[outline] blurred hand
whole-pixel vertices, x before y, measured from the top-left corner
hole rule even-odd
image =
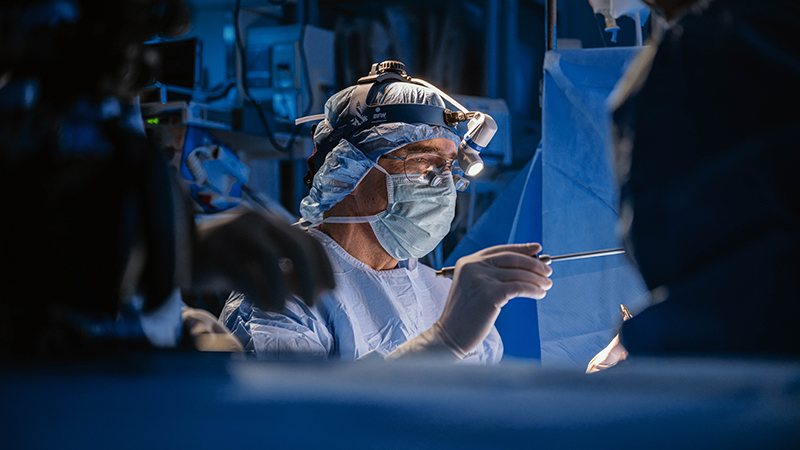
[[[216,317],[206,311],[193,308],[183,308],[182,315],[183,325],[185,334],[190,337],[195,348],[201,351],[232,352],[243,352],[244,348],[228,329],[217,321]]]
[[[324,248],[315,238],[303,231],[293,227],[282,218],[254,211],[248,211],[231,219],[198,227],[194,256],[193,275],[193,287],[200,290],[236,290],[244,292],[260,309],[278,311],[284,307],[286,297],[292,293],[298,295],[310,306],[319,294],[335,287],[333,273]]]
[[[488,248],[457,260],[453,282],[445,308],[437,323],[443,330],[442,340],[459,353],[468,353],[484,340],[491,330],[503,306],[512,298],[523,297],[542,299],[554,283],[548,278],[552,273],[552,269],[534,256],[543,249],[536,242],[527,244],[503,245]]]
[[[617,335],[605,349],[604,349],[593,358],[588,365],[586,370],[586,374],[598,372],[601,370],[614,366],[619,362],[626,359],[629,354],[619,340],[619,335]]]

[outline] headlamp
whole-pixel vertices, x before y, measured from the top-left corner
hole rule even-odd
[[[483,170],[484,166],[479,154],[482,150],[486,148],[497,130],[497,125],[493,118],[487,114],[475,112],[468,124],[468,129],[463,138],[458,150],[458,155],[459,167],[464,171],[467,176],[475,176]]]

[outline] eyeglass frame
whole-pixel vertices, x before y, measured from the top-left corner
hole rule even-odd
[[[383,158],[399,161],[403,161],[403,172],[407,179],[408,179],[419,184],[433,184],[433,178],[428,178],[428,182],[420,182],[420,177],[412,178],[407,171],[406,164],[408,157],[416,154],[431,155],[441,158],[446,162],[441,172],[431,171],[437,176],[442,175],[447,171],[448,167],[455,178],[463,180],[463,187],[456,189],[463,192],[469,184],[469,180],[464,179],[461,175],[463,175],[463,171],[458,167],[456,158],[448,159],[434,153],[424,152],[412,152],[403,157],[399,156],[385,154],[380,157]],[[454,168],[458,170],[459,173],[452,173]]]
[[[381,156],[383,158],[400,161],[404,161],[404,173],[408,174],[406,168],[406,161],[409,156],[419,154],[436,156],[443,159],[445,162],[444,168],[441,173],[436,173],[439,175],[445,172],[449,166],[452,170],[452,168],[457,162],[455,158],[451,159],[447,159],[440,155],[434,153],[424,152],[412,152],[403,157],[394,155],[390,155],[386,154]]]

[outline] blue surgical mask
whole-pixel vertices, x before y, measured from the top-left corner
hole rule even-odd
[[[375,215],[362,217],[328,217],[322,222],[331,223],[358,223],[369,222],[380,244],[390,256],[398,260],[422,257],[431,252],[448,233],[455,214],[456,189],[451,175],[445,175],[443,182],[437,187],[415,183],[409,180],[404,174],[391,175],[375,163],[375,167],[386,175],[388,199],[387,210]]]

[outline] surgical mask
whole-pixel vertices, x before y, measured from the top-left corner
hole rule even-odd
[[[379,242],[386,252],[395,259],[402,260],[421,257],[431,252],[448,233],[455,214],[456,191],[452,176],[446,173],[442,183],[437,187],[416,183],[408,179],[405,174],[391,175],[376,163],[375,167],[386,175],[388,201],[387,210],[375,215],[360,217],[330,217],[323,219],[324,223],[370,223]]]

